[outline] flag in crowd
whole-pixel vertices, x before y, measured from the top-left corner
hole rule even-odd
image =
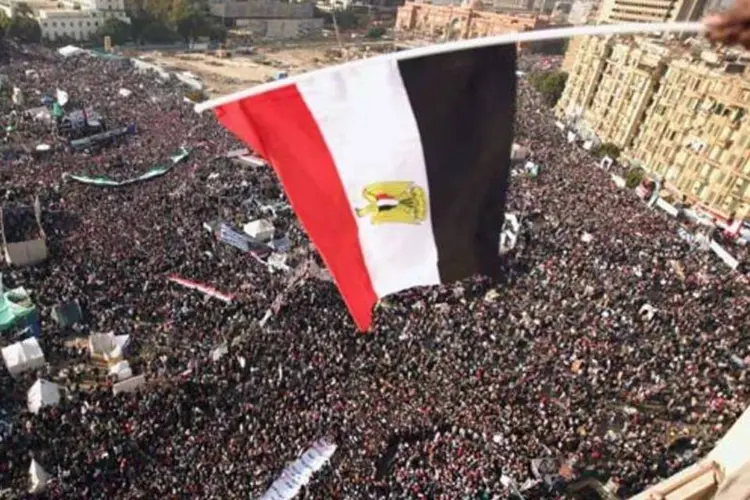
[[[247,239],[237,232],[233,230],[226,224],[222,223],[220,226],[219,237],[220,241],[224,242],[237,248],[245,252],[249,252],[249,245]]]
[[[227,303],[231,303],[234,299],[234,295],[223,293],[208,285],[183,278],[176,275],[172,275],[167,278],[168,280],[187,288],[195,290],[200,292],[207,296],[215,298]]]
[[[357,326],[365,331],[371,326],[373,305],[382,297],[411,287],[444,283],[479,274],[496,277],[499,270],[499,236],[502,229],[512,143],[516,87],[516,51],[513,45],[479,48],[400,60],[397,56],[376,58],[298,77],[216,107],[215,111],[220,122],[267,160],[276,171],[299,218],[329,268]]]

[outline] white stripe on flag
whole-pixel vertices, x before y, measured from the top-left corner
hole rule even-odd
[[[344,67],[338,72],[327,73],[298,83],[298,89],[318,125],[336,166],[341,181],[357,221],[360,244],[374,290],[379,297],[410,287],[440,283],[436,249],[428,201],[427,220],[420,224],[372,224],[368,216],[358,218],[353,208],[366,206],[367,202],[362,196],[363,189],[372,183],[387,181],[411,181],[423,189],[429,201],[429,189],[424,157],[418,128],[399,70],[397,61],[377,59],[370,64]]]

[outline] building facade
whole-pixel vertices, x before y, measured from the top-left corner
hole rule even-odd
[[[661,82],[659,90],[638,135],[625,155],[665,181],[666,188],[685,197],[688,202],[706,207],[720,217],[728,218],[734,215],[746,218],[750,213],[750,121],[747,114],[750,109],[750,86],[744,65],[733,62],[710,63],[705,58],[681,59],[672,61]]]
[[[570,12],[568,13],[567,20],[568,23],[574,25],[586,24],[596,20],[598,3],[591,0],[576,0],[571,3]]]
[[[547,21],[534,15],[518,15],[500,14],[479,9],[476,4],[471,6],[443,6],[411,2],[407,2],[398,9],[395,29],[398,33],[407,35],[448,40],[463,39],[501,34],[511,32],[532,30],[547,27]]]
[[[534,7],[534,0],[493,0],[489,4],[494,11],[499,12],[504,12],[508,11],[513,12],[525,12],[532,11]]]
[[[78,41],[88,41],[109,17],[114,17],[125,22],[130,21],[123,10],[63,9],[54,9],[52,10],[39,10],[38,15],[38,20],[43,38],[50,41],[65,39],[70,39]],[[115,3],[122,4],[122,0],[115,0]]]
[[[706,4],[706,0],[603,0],[599,11],[599,21],[605,23],[634,22],[657,22],[698,20],[702,17]]]
[[[242,0],[211,0],[209,4],[210,13],[214,16],[227,20],[242,19],[311,19],[314,15],[314,5],[311,3],[303,3],[283,2],[279,0],[256,0],[252,1]]]
[[[689,203],[704,207],[720,218],[749,217],[750,208],[750,81],[743,61],[736,56],[728,58],[709,51],[699,55],[680,45],[666,45],[645,39],[618,40],[599,38],[584,38],[576,49],[576,56],[571,65],[567,85],[556,107],[556,114],[587,140],[613,143],[623,150],[622,158],[645,169],[664,181],[664,186]]]

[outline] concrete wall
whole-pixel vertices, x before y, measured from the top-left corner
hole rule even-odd
[[[287,39],[307,36],[321,31],[323,24],[323,19],[237,19],[237,26],[249,29],[253,34],[258,36],[276,39]]]
[[[255,0],[241,1],[227,0],[223,1],[219,0],[210,2],[210,10],[211,14],[218,17],[234,19],[304,19],[313,17],[313,7],[312,3],[299,4],[293,3],[283,3],[278,0]]]

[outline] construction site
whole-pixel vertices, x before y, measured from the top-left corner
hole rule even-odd
[[[198,77],[204,83],[204,91],[207,96],[220,95],[276,79],[355,59],[359,59],[394,50],[394,43],[390,41],[378,41],[357,39],[344,42],[321,40],[302,42],[270,43],[229,50],[181,51],[154,51],[140,52],[136,55],[144,61],[158,65],[169,71],[187,71]]]

